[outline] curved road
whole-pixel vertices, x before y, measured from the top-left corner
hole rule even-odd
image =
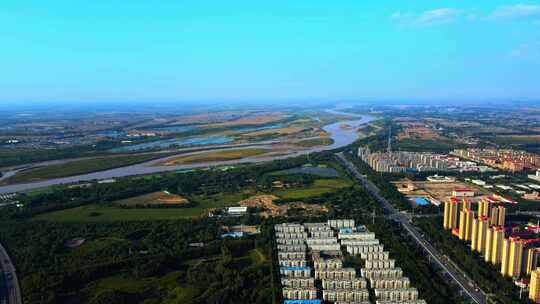
[[[345,146],[355,141],[358,137],[356,130],[362,125],[372,121],[376,118],[368,115],[358,115],[331,110],[327,111],[333,114],[344,115],[351,117],[358,117],[358,119],[342,121],[327,125],[323,127],[333,140],[333,144],[326,146],[297,151],[290,151],[287,153],[279,155],[271,155],[256,157],[249,157],[236,160],[169,166],[160,165],[161,162],[179,156],[174,155],[137,164],[108,170],[73,176],[53,179],[36,182],[0,186],[0,193],[8,193],[19,192],[56,185],[77,183],[81,182],[130,176],[182,170],[208,167],[213,166],[230,165],[246,163],[253,163],[284,159],[295,156],[326,150],[330,150]],[[275,142],[258,143],[226,146],[230,149],[242,147],[255,146],[265,147],[263,145],[280,144]],[[343,128],[344,123],[351,127]],[[215,150],[217,147],[207,147]],[[204,152],[203,150],[196,153]]]
[[[2,273],[0,275],[2,277],[0,281],[0,295],[1,303],[12,304],[22,304],[22,299],[19,284],[16,273],[15,268],[12,262],[4,247],[0,243],[0,265]]]

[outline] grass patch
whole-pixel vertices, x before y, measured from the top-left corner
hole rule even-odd
[[[197,287],[179,285],[178,281],[184,273],[180,271],[173,271],[161,277],[137,278],[127,275],[121,274],[105,278],[93,283],[85,289],[87,294],[97,294],[106,290],[116,290],[131,294],[140,294],[145,291],[158,290],[169,290],[168,295],[165,299],[155,299],[165,304],[182,303],[189,302],[202,292]]]
[[[183,156],[178,157],[167,161],[161,164],[168,165],[191,164],[193,163],[210,162],[233,160],[260,155],[269,152],[269,149],[249,148],[246,149],[239,149],[218,151],[202,153],[195,154]]]
[[[43,214],[36,216],[35,220],[43,220],[69,222],[88,222],[111,221],[133,221],[156,220],[173,220],[187,218],[199,217],[204,213],[203,209],[197,207],[191,208],[121,208],[117,207],[92,204]]]
[[[147,154],[143,155],[134,155],[110,157],[103,157],[74,161],[63,164],[52,165],[23,171],[3,181],[6,184],[23,183],[49,179],[65,177],[112,169],[113,168],[121,167],[147,161],[156,158],[156,155]]]
[[[280,190],[273,192],[276,195],[283,199],[299,199],[320,196],[327,193],[331,193],[343,188],[350,187],[352,184],[352,182],[344,179],[317,179],[310,186],[302,188],[293,188]]]
[[[256,137],[272,135],[289,135],[299,133],[307,129],[305,127],[291,126],[287,126],[289,127],[270,129],[268,129],[256,131],[242,134],[241,136],[248,137]]]
[[[413,139],[404,139],[399,141],[396,145],[395,149],[401,149],[405,151],[412,151],[445,152],[453,150],[456,146],[452,142],[440,140],[435,140]]]
[[[165,192],[166,191],[159,191],[143,195],[121,200],[112,203],[123,206],[140,206],[163,205],[180,205],[187,204],[188,200],[181,196]]]
[[[320,137],[322,138],[318,138],[303,140],[295,143],[295,144],[302,147],[309,147],[322,146],[326,146],[330,145],[334,143],[333,139],[328,137]]]
[[[233,206],[238,206],[238,202],[252,195],[254,192],[247,190],[243,192],[233,193],[220,193],[208,196],[204,195],[196,195],[188,197],[190,201],[196,203],[196,206],[185,208],[123,208],[112,205],[103,205],[93,204],[41,214],[35,217],[36,220],[42,220],[68,222],[72,222],[129,221],[158,220],[172,220],[199,217],[205,215],[208,208],[219,208]]]

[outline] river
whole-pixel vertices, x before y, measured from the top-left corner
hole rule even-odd
[[[357,117],[354,119],[341,121],[324,126],[322,129],[329,133],[334,142],[328,146],[322,146],[300,151],[292,151],[288,154],[280,155],[247,157],[242,159],[225,161],[205,163],[190,164],[170,166],[160,166],[159,163],[177,157],[178,155],[170,156],[132,165],[103,171],[35,182],[10,185],[0,186],[0,193],[4,193],[21,192],[56,185],[76,183],[95,180],[116,178],[130,176],[189,169],[202,168],[212,166],[230,165],[246,163],[256,163],[288,158],[289,157],[339,148],[348,145],[355,141],[358,137],[356,130],[362,125],[375,120],[375,117],[367,115],[360,115],[332,110],[325,110],[329,113],[337,115],[345,115],[351,117]],[[258,143],[252,145],[265,148],[264,144]],[[227,147],[228,149],[238,147],[232,145]],[[244,145],[241,147],[249,147],[250,145]],[[342,127],[347,124],[346,128]]]

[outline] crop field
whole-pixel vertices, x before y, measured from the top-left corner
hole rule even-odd
[[[142,155],[131,155],[125,156],[103,157],[74,161],[63,164],[52,165],[23,171],[3,181],[3,183],[8,184],[31,182],[48,179],[64,177],[106,170],[138,163],[150,160],[156,158],[156,155],[150,154],[146,154]]]
[[[197,163],[223,161],[240,159],[264,154],[271,150],[259,148],[247,148],[245,149],[239,149],[216,151],[201,153],[194,154],[182,156],[163,162],[162,165],[171,165],[190,164]]]

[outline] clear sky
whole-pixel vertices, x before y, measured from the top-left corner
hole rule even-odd
[[[3,0],[0,9],[0,102],[21,101],[138,101],[311,99],[434,99],[443,100],[540,99],[540,2],[519,2],[491,0],[413,1],[347,1],[286,1],[276,0],[268,1],[96,0]]]

